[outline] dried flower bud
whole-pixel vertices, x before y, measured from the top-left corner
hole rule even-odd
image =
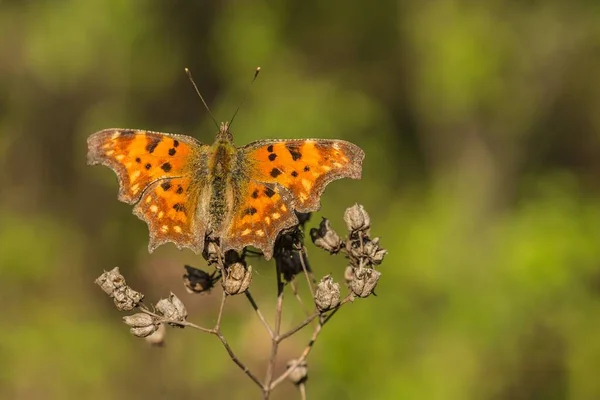
[[[370,218],[368,214],[365,210],[363,206],[359,204],[355,204],[353,207],[347,208],[344,214],[344,220],[346,223],[349,231],[367,231],[370,227]]]
[[[166,319],[174,321],[184,321],[187,316],[187,311],[184,305],[181,301],[175,294],[171,293],[168,299],[161,299],[156,305],[156,310],[160,312]]]
[[[308,368],[306,360],[301,360],[298,364],[288,376],[288,379],[295,384],[298,385],[305,382],[308,377]],[[297,360],[293,359],[287,362],[287,368],[288,370],[294,366],[297,362]]]
[[[118,267],[116,267],[110,271],[106,271],[99,277],[95,281],[96,284],[100,286],[105,293],[112,297],[117,308],[121,311],[129,311],[136,307],[143,299],[144,295],[132,289],[128,286],[126,284],[125,278],[121,275]]]
[[[142,338],[146,338],[147,337],[156,331],[157,329],[156,325],[149,325],[151,326],[141,327],[135,327],[130,329],[130,331],[134,336]]]
[[[114,267],[111,271],[106,271],[93,282],[99,285],[104,292],[109,295],[112,296],[115,290],[125,286],[126,284],[125,278],[121,275],[118,267]]]
[[[382,261],[387,252],[388,251],[380,247],[379,246],[379,238],[375,238],[371,240],[367,240],[364,244],[362,253],[368,260],[371,265],[379,265]]]
[[[123,320],[127,325],[131,327],[130,331],[134,336],[141,337],[146,337],[156,331],[158,327],[155,322],[155,318],[148,314],[144,313],[137,313],[130,316],[124,316]]]
[[[331,275],[327,275],[321,279],[317,286],[314,299],[316,304],[317,308],[320,312],[324,312],[336,307],[340,304],[340,288],[339,284],[333,281]]]
[[[372,268],[367,268],[361,267],[357,268],[351,267],[352,269],[350,274],[347,269],[347,278],[350,278],[348,285],[354,294],[359,297],[366,297],[373,293],[381,274],[380,272]]]
[[[125,287],[118,288],[112,295],[114,303],[118,310],[123,311],[129,311],[137,307],[144,297],[144,295],[132,289],[128,286],[123,286]]]
[[[145,337],[145,339],[150,345],[157,346],[163,346],[166,333],[166,329],[165,324],[159,324],[156,330],[151,334]]]
[[[138,313],[123,317],[124,323],[131,327],[144,327],[152,325],[155,323],[155,317],[145,313]]]
[[[207,292],[214,287],[214,274],[210,274],[200,269],[185,265],[186,272],[183,276],[184,284],[187,292],[191,294],[194,293],[198,293]]]
[[[227,294],[232,295],[243,293],[247,290],[252,280],[252,266],[245,267],[243,263],[237,262],[230,265],[225,272],[222,282],[223,288]]]
[[[321,248],[333,254],[337,253],[342,247],[343,243],[339,236],[331,227],[329,220],[325,218],[323,218],[318,229],[313,227],[310,231],[310,235],[313,242],[316,246]]]

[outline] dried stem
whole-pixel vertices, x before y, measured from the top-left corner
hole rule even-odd
[[[268,323],[263,315],[254,299],[251,294],[249,290],[248,289],[245,293],[246,297],[249,301],[256,313],[262,323],[265,327],[269,334],[272,340],[275,336],[272,329]]]
[[[300,393],[301,399],[302,400],[306,400],[306,390],[305,383],[303,382],[298,385]]]
[[[277,357],[278,347],[279,343],[278,338],[280,331],[283,308],[284,286],[281,276],[281,272],[279,262],[276,261],[277,296],[274,336],[272,338],[271,354],[267,368],[264,387],[263,398],[266,400],[269,398],[271,389],[270,388],[273,377],[273,374]]]
[[[306,280],[311,294],[311,298],[314,298],[314,286],[313,288],[315,281],[313,276],[313,280],[309,275],[308,269],[304,261],[304,256],[307,255],[305,246],[302,246],[302,247],[300,251],[300,257],[299,257]]]

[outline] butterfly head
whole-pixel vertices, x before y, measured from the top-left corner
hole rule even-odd
[[[219,131],[217,134],[216,141],[220,142],[224,141],[228,142],[232,142],[233,140],[233,136],[231,132],[229,130],[229,122],[221,122],[219,129]]]

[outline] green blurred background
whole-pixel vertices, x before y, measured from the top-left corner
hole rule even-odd
[[[86,166],[86,137],[108,127],[138,128],[189,134],[210,144],[216,131],[182,70],[189,67],[218,120],[229,120],[248,86],[256,65],[263,68],[232,128],[238,145],[265,138],[325,137],[352,140],[366,151],[363,180],[334,182],[326,190],[321,211],[308,224],[313,227],[324,214],[343,232],[342,211],[355,202],[363,203],[373,218],[373,233],[389,251],[376,297],[358,301],[342,310],[324,330],[310,357],[309,399],[600,399],[600,33],[599,1],[383,1],[376,2],[304,1],[4,0],[0,2],[0,301],[0,397],[9,399],[126,398],[259,398],[258,390],[229,359],[216,339],[190,331],[169,329],[165,348],[154,348],[131,336],[111,302],[92,282],[102,271],[118,265],[130,284],[153,302],[173,291],[187,304],[192,322],[212,324],[219,295],[191,296],[181,284],[184,263],[202,267],[202,258],[169,244],[148,255],[146,225],[131,214],[131,206],[118,202],[116,176],[106,168]],[[262,377],[270,342],[246,301],[235,298],[227,312],[224,330],[239,355]],[[274,264],[256,261],[253,289],[265,314],[273,314]],[[343,257],[330,257],[309,244],[311,263],[319,277],[330,272],[340,281],[345,267]],[[310,332],[303,332],[282,346],[281,363],[299,354]],[[289,328],[303,317],[298,307],[290,306],[282,323]],[[275,393],[275,398],[295,398],[294,388],[287,383]]]

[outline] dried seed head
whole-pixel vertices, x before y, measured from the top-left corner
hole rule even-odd
[[[110,271],[106,271],[99,277],[95,281],[96,284],[100,286],[105,293],[112,297],[117,308],[121,311],[129,311],[136,307],[143,299],[144,295],[130,288],[126,283],[125,278],[121,275],[118,267],[116,267]]]
[[[112,295],[114,303],[118,310],[123,311],[129,311],[133,309],[138,306],[143,299],[144,295],[132,289],[128,286],[124,286],[117,289]]]
[[[166,329],[165,324],[159,324],[157,329],[151,334],[145,337],[145,339],[150,345],[157,346],[163,346],[166,334]]]
[[[320,281],[315,292],[314,298],[317,308],[321,313],[329,310],[336,307],[340,304],[340,288],[339,284],[333,281],[331,275],[327,275],[320,280]]]
[[[223,277],[222,284],[224,290],[227,294],[232,295],[243,293],[247,290],[252,280],[252,266],[245,267],[243,263],[237,262],[230,265],[226,270]]]
[[[183,276],[184,284],[187,292],[191,294],[194,293],[198,293],[209,292],[214,286],[215,281],[214,278],[214,274],[210,274],[200,269],[185,265],[186,272]]]
[[[174,321],[184,321],[187,316],[187,311],[184,305],[181,301],[175,294],[171,293],[168,299],[161,299],[156,305],[156,310],[160,312],[166,319]]]
[[[131,327],[146,327],[155,324],[155,318],[149,314],[143,313],[138,313],[123,317],[124,323]]]
[[[346,269],[346,276],[349,287],[354,294],[359,297],[366,297],[373,293],[379,279],[381,273],[373,268],[356,267],[351,267],[351,272]]]
[[[153,333],[157,330],[157,326],[155,325],[149,325],[151,326],[141,327],[134,327],[130,329],[130,331],[134,336],[138,337],[143,338],[147,337]]]
[[[313,242],[317,247],[319,247],[332,254],[339,252],[342,247],[343,243],[338,234],[331,228],[329,220],[325,218],[323,218],[318,229],[313,227],[310,231],[310,235]]]
[[[111,271],[106,271],[93,282],[100,286],[103,291],[111,297],[114,291],[125,286],[126,284],[125,278],[121,275],[118,267],[114,267]]]
[[[370,218],[368,214],[365,210],[363,206],[359,204],[355,204],[355,205],[347,209],[344,214],[344,220],[346,223],[349,231],[353,232],[360,231],[367,231],[370,227]]]
[[[298,385],[305,382],[308,377],[308,368],[306,360],[302,360],[294,369],[288,376],[288,379],[295,384]],[[293,359],[287,362],[287,368],[288,370],[294,366],[297,362],[297,360]]]
[[[127,325],[131,327],[130,331],[134,336],[141,337],[146,337],[156,331],[158,327],[154,317],[145,313],[137,313],[130,316],[124,316],[123,320]]]
[[[365,241],[362,251],[363,256],[367,258],[368,263],[371,265],[379,265],[382,261],[387,252],[388,251],[380,247],[379,246],[379,238],[373,238],[375,239]]]

